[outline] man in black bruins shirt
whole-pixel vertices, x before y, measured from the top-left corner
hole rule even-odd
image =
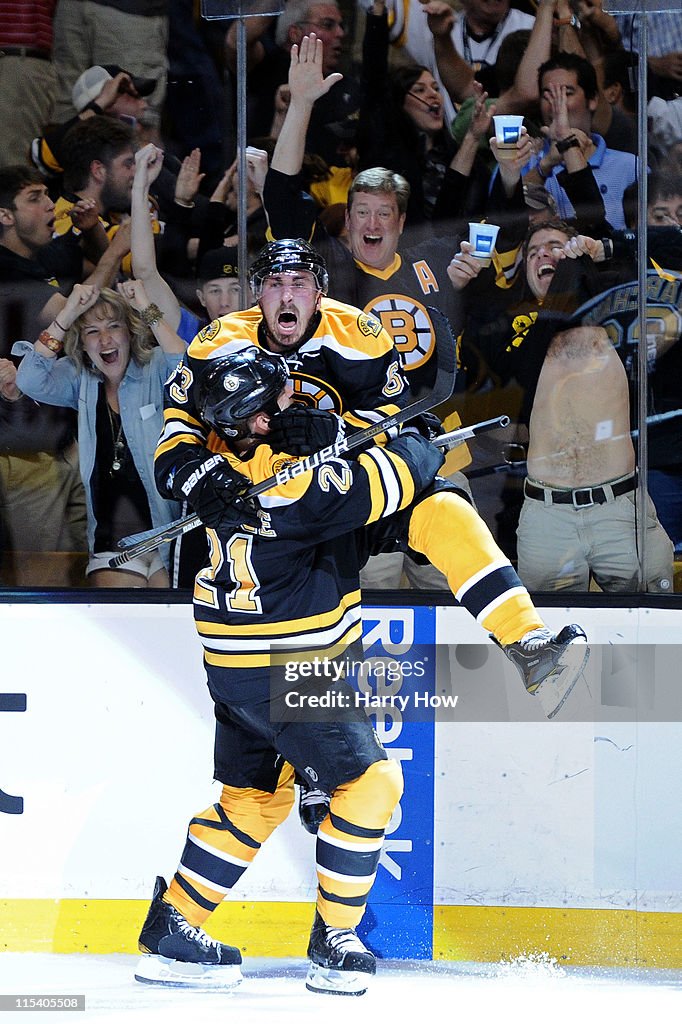
[[[217,486],[222,476],[252,484],[268,479],[293,457],[274,451],[267,436],[272,422],[291,400],[287,363],[279,356],[252,345],[210,359],[189,358],[169,381],[168,430],[157,451],[157,478],[162,493],[181,489],[207,524],[211,561],[196,577],[194,612],[216,717],[215,778],[224,785],[219,802],[192,819],[180,864],[168,890],[160,880],[140,937],[139,980],[178,984],[188,977],[174,962],[203,964],[203,982],[211,975],[228,983],[239,980],[240,951],[212,941],[200,927],[239,879],[266,839],[287,816],[293,803],[294,770],[315,777],[331,796],[330,812],[320,826],[316,848],[318,880],[317,911],[310,936],[307,986],[311,991],[363,994],[376,960],[355,935],[379,861],[384,831],[403,791],[400,763],[388,758],[348,682],[339,678],[327,688],[335,709],[330,722],[282,709],[288,680],[276,678],[272,666],[325,661],[330,666],[362,638],[358,555],[351,532],[407,509],[432,482],[443,460],[441,452],[418,434],[402,433],[380,448],[371,446],[352,461],[337,458],[263,494],[257,515],[243,498],[227,506]],[[209,443],[201,464],[178,457],[178,447],[191,448],[191,436]],[[335,431],[342,426],[337,414],[304,410],[297,422],[328,420]],[[313,681],[316,696],[329,681],[326,673]],[[300,707],[306,687],[289,685]]]

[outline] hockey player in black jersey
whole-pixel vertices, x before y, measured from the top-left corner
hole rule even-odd
[[[356,934],[377,867],[385,829],[403,791],[400,763],[389,759],[344,679],[329,687],[336,700],[334,721],[279,720],[272,697],[279,694],[273,670],[278,646],[289,664],[294,649],[307,664],[340,656],[361,637],[359,556],[353,533],[393,517],[394,529],[406,528],[399,515],[431,487],[444,457],[421,435],[403,433],[381,448],[369,447],[353,461],[338,458],[263,494],[258,505],[241,496],[244,486],[267,479],[291,457],[275,452],[266,441],[270,423],[290,401],[287,364],[281,357],[253,346],[213,359],[183,363],[168,384],[167,434],[157,450],[157,482],[162,493],[181,491],[207,526],[211,562],[196,577],[194,612],[216,718],[215,777],[223,786],[220,800],[191,820],[181,861],[169,887],[160,877],[138,943],[143,954],[136,971],[137,980],[163,984],[234,984],[240,980],[240,950],[212,940],[201,926],[239,879],[266,839],[288,814],[293,802],[294,770],[312,775],[331,796],[330,810],[319,830],[316,847],[318,883],[317,907],[309,941],[307,987],[314,992],[362,995],[375,968],[375,959]],[[328,420],[333,431],[342,426],[337,414],[309,411],[311,421]]]

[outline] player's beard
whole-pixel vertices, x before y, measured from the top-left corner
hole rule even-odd
[[[281,335],[277,328],[277,317],[275,317],[275,329],[263,318],[262,326],[268,343],[266,347],[270,350],[282,355],[296,351],[306,341],[313,335],[318,326],[321,314],[318,310],[312,314],[304,328],[299,333],[295,339],[290,335]]]

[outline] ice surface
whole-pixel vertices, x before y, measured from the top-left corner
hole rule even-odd
[[[483,1024],[498,1021],[531,1023],[550,1019],[553,1024],[578,1024],[602,1019],[630,1021],[640,1017],[652,1020],[679,1020],[682,1007],[682,971],[563,967],[550,958],[541,956],[494,964],[382,961],[368,994],[357,998],[314,995],[305,991],[306,960],[293,959],[255,959],[245,961],[243,984],[230,992],[167,989],[139,984],[132,979],[137,957],[124,955],[0,953],[0,993],[49,994],[85,994],[85,1012],[59,1011],[57,1021],[124,1021],[162,1024],[306,1024],[324,1018],[326,1024],[367,1024],[425,1024],[443,1018],[449,1021],[477,1020]],[[36,1018],[20,1010],[0,1014],[0,1024]]]

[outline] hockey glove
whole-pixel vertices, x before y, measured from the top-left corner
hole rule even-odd
[[[295,404],[272,417],[267,442],[274,451],[299,456],[312,454],[343,439],[345,435],[345,425],[342,419],[334,413],[305,407]]]
[[[439,418],[434,414],[430,412],[426,412],[409,421],[403,432],[418,432],[422,437],[431,442],[437,437],[445,432],[442,424]]]
[[[250,480],[234,470],[221,454],[208,454],[202,461],[183,466],[175,474],[172,487],[174,497],[180,500],[187,500],[194,511],[206,526],[220,532],[232,532],[244,525],[257,528],[262,524],[258,515],[258,504],[255,499],[244,497],[244,493],[250,485]]]
[[[443,463],[445,456],[441,449],[430,443],[418,433],[402,433],[399,437],[388,444],[387,449],[398,455],[407,462],[415,484],[415,488],[418,493],[432,483]]]

